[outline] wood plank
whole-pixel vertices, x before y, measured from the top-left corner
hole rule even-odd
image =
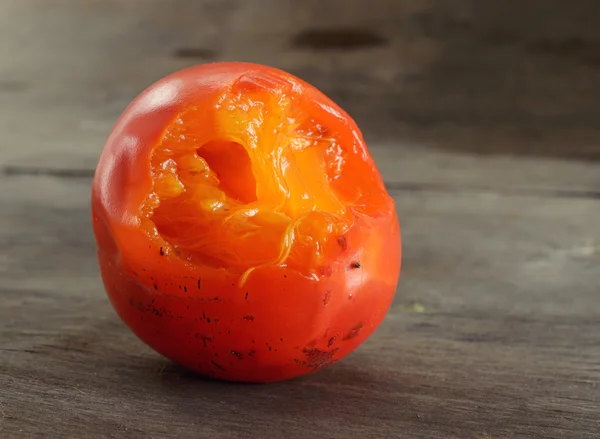
[[[49,3],[43,0],[4,1],[0,7],[0,58],[6,61],[0,70],[0,130],[4,134],[0,147],[0,164],[48,164],[91,169],[116,118],[134,96],[158,78],[188,65],[215,60],[246,60],[274,65],[295,72],[333,97],[356,118],[372,145],[402,145],[402,156],[425,147],[443,151],[514,156],[559,157],[581,161],[599,159],[600,131],[597,125],[600,97],[596,51],[600,35],[591,17],[597,16],[593,0],[579,0],[577,8],[553,0],[551,8],[542,0],[532,0],[525,6],[513,0],[483,7],[476,1],[396,1],[378,0],[366,9],[362,0],[332,0],[325,9],[321,1],[259,0],[249,3],[232,0],[221,2],[173,0],[167,5],[161,0],[112,0],[82,5],[74,0]],[[385,39],[384,45],[353,50],[310,50],[293,46],[294,36],[310,28],[355,28],[358,24]],[[547,168],[555,178],[580,182],[576,168],[566,176]],[[210,60],[200,54],[213,51]],[[588,176],[583,184],[592,185]]]
[[[3,267],[0,300],[0,427],[6,437],[26,437],[44,432],[67,436],[106,437],[284,437],[408,437],[412,438],[515,437],[595,437],[599,428],[600,363],[600,313],[596,305],[600,273],[600,234],[597,226],[600,204],[595,200],[423,191],[395,191],[404,237],[405,265],[394,306],[381,329],[353,355],[329,369],[295,381],[267,386],[238,386],[204,380],[174,366],[141,344],[120,322],[109,305],[98,277],[88,208],[89,180],[22,176],[4,177],[0,181],[0,259]]]
[[[373,0],[313,0],[197,1],[127,0],[81,1],[9,0],[0,3],[0,329],[0,437],[280,438],[597,438],[600,427],[600,225],[600,155],[598,49],[600,38],[596,0],[578,0],[575,5],[557,0],[483,2],[476,0]],[[99,278],[89,214],[90,179],[101,148],[116,118],[134,96],[155,80],[182,67],[212,60],[248,60],[284,68],[315,84],[347,109],[360,124],[397,204],[403,232],[404,266],[396,299],[381,329],[351,356],[328,369],[294,381],[266,386],[240,386],[202,379],[166,361],[137,340],[118,319],[109,304]],[[351,49],[335,43],[338,29],[365,32],[372,43]]]

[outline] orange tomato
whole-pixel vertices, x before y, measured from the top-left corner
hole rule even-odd
[[[119,316],[142,341],[173,361],[202,374],[233,381],[272,382],[301,375],[336,362],[359,346],[380,324],[392,301],[400,270],[400,233],[395,208],[355,123],[342,109],[313,87],[288,73],[269,67],[245,63],[215,63],[185,69],[160,80],[137,97],[122,114],[107,141],[96,170],[92,194],[92,214],[102,278],[109,297]]]

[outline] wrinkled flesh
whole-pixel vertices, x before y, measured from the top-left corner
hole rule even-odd
[[[335,135],[302,111],[295,96],[282,90],[240,90],[230,89],[209,105],[187,109],[169,125],[151,157],[153,191],[142,207],[142,217],[152,221],[156,231],[177,254],[193,263],[225,268],[242,272],[264,265],[283,265],[315,269],[324,263],[324,258],[339,251],[338,239],[353,225],[358,215],[369,215],[380,200],[371,180],[361,186],[360,179],[356,174],[362,168],[348,164],[348,145],[340,145]]]

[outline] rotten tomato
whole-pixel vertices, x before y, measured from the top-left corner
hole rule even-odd
[[[298,376],[334,363],[357,348],[381,323],[393,299],[400,270],[400,232],[393,199],[389,195],[355,122],[338,106],[315,88],[288,73],[269,67],[245,63],[215,63],[185,69],[160,80],[140,94],[121,115],[107,141],[96,170],[92,194],[92,214],[102,278],[109,298],[119,316],[142,341],[173,361],[202,374],[233,381],[270,382]]]

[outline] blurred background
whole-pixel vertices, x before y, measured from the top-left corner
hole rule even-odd
[[[497,1],[461,0],[300,0],[168,0],[5,0],[0,3],[0,127],[4,139],[0,152],[1,161],[19,163],[29,155],[39,156],[67,151],[83,166],[92,166],[94,158],[119,113],[141,90],[164,75],[189,65],[222,60],[243,60],[267,64],[288,70],[322,89],[355,117],[369,140],[411,144],[415,148],[428,147],[485,154],[539,155],[580,160],[599,159],[600,73],[600,4],[594,0],[567,2],[561,0]]]
[[[0,436],[12,438],[66,432],[82,437],[162,437],[287,437],[290,428],[303,437],[391,437],[440,438],[597,437],[600,379],[600,0],[0,0]],[[257,62],[285,69],[320,88],[357,119],[397,207],[403,235],[403,267],[395,302],[379,331],[347,360],[302,380],[269,387],[241,388],[198,380],[146,348],[121,324],[108,302],[99,278],[89,208],[91,177],[105,141],[120,113],[142,90],[165,75],[191,65],[224,60]]]

